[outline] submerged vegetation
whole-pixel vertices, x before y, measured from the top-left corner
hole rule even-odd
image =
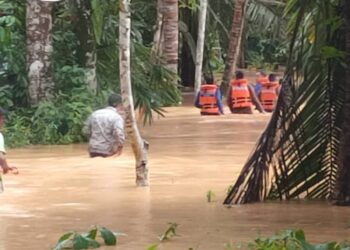
[[[304,230],[287,230],[269,237],[258,237],[253,242],[246,244],[230,243],[225,245],[222,249],[227,250],[241,249],[258,250],[350,250],[350,242],[327,242],[319,244],[313,244],[306,240]],[[82,234],[75,232],[68,232],[61,236],[57,244],[53,250],[73,249],[73,250],[92,249],[98,248],[102,245],[96,240],[99,238],[103,239],[105,245],[110,246],[117,245],[117,238],[116,236],[125,234],[115,233],[111,232],[110,230],[105,228],[93,227],[88,233]],[[176,231],[178,225],[175,223],[169,223],[169,227],[159,238],[161,242],[171,239],[173,236],[177,236]],[[146,248],[149,250],[158,250],[159,244],[154,244]],[[195,248],[189,248],[190,250]]]
[[[117,245],[117,236],[124,235],[120,233],[114,233],[108,229],[104,227],[100,227],[94,226],[89,232],[81,234],[77,232],[68,232],[62,235],[53,249],[53,250],[74,249],[72,250],[95,249],[100,247],[103,245],[99,241],[101,238],[106,246],[113,246]]]

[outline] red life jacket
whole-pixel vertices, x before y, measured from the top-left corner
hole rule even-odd
[[[217,86],[214,84],[204,84],[206,85],[202,85],[200,91],[200,97],[199,102],[201,106],[201,113],[204,114],[220,114],[219,108],[218,108],[216,96]]]
[[[278,97],[277,90],[279,88],[279,84],[276,80],[276,82],[270,82],[266,84],[263,85],[261,91],[260,96],[260,100],[263,107],[265,111],[270,112],[272,112],[275,108],[275,106],[277,102]]]
[[[243,108],[252,107],[252,103],[250,93],[248,87],[248,80],[246,79],[241,79],[237,80],[233,80],[231,83],[231,88],[232,108]]]
[[[260,76],[259,76],[257,80],[257,83],[260,83],[262,85],[268,84],[269,82],[269,81],[268,77]]]

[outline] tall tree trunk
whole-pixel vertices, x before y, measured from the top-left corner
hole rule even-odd
[[[120,0],[120,9],[119,16],[120,14],[119,33],[119,40],[120,80],[123,103],[126,113],[125,128],[132,147],[136,163],[136,184],[139,186],[149,186],[148,175],[148,167],[147,162],[148,144],[141,136],[138,129],[135,116],[130,71],[130,31],[131,27],[130,12],[130,0]]]
[[[207,0],[201,0],[200,6],[199,17],[199,23],[197,43],[196,48],[197,46],[196,55],[196,61],[195,82],[195,95],[196,97],[198,92],[199,92],[202,80],[202,75],[203,55],[204,48],[205,34],[206,19],[207,7]]]
[[[164,21],[163,26],[164,43],[162,56],[163,56],[166,62],[166,67],[170,70],[177,74],[178,66],[178,43],[179,29],[178,6],[178,0],[162,0],[161,12],[162,12]]]
[[[39,0],[27,0],[26,17],[26,32],[27,54],[28,84],[29,102],[33,105],[37,104],[42,100],[46,100],[50,98],[52,93],[51,92],[54,87],[51,60],[51,56],[53,51],[52,40],[52,3],[47,2],[43,2]]]
[[[89,88],[93,93],[97,93],[98,82],[97,84],[96,69],[97,58],[96,51],[96,45],[93,31],[92,14],[92,9],[91,5],[89,1],[79,0],[73,0],[76,4],[78,21],[76,25],[77,33],[78,41],[79,39],[80,48],[78,51],[78,58],[81,66],[85,68],[86,72],[85,77]]]
[[[237,63],[243,31],[244,24],[245,18],[246,8],[248,1],[244,0],[236,0],[234,7],[233,19],[230,33],[230,37],[229,48],[226,57],[225,68],[223,76],[221,88],[224,95],[226,95],[226,93],[232,77],[232,75],[235,70]]]
[[[179,61],[179,66],[181,78],[181,84],[182,86],[194,88],[194,82],[196,70],[195,60],[196,54],[195,50],[196,42],[198,34],[198,20],[197,13],[193,12],[194,11],[187,7],[185,8],[181,8],[180,15],[180,20],[185,24],[187,29],[182,30],[181,35],[179,41],[179,51],[181,51],[181,57]],[[189,4],[189,0],[187,0],[183,3]],[[191,38],[193,38],[193,43],[191,43]],[[192,46],[189,44],[193,44]]]
[[[181,36],[179,40],[180,44],[179,45],[179,51],[181,51],[181,58],[179,61],[179,66],[181,78],[181,85],[186,87],[190,87],[194,88],[195,78],[195,48],[191,48],[190,41],[193,37],[193,47],[195,47],[195,41],[197,38],[198,28],[198,24],[197,15],[189,8],[181,8],[180,15],[180,19],[188,28],[182,31]],[[185,4],[188,4],[188,0],[186,0]]]
[[[345,7],[345,18],[346,40],[346,49],[347,55],[346,59],[347,63],[347,75],[345,85],[345,97],[343,110],[343,114],[344,118],[341,138],[339,155],[337,183],[336,185],[335,196],[336,204],[341,205],[350,205],[350,0],[344,1]]]
[[[152,55],[157,57],[160,56],[163,49],[164,36],[163,35],[163,21],[162,4],[162,0],[157,0],[157,13],[156,28],[153,41],[152,51]]]

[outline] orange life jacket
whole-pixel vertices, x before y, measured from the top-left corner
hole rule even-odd
[[[199,102],[201,106],[201,113],[204,114],[220,114],[219,109],[217,103],[216,96],[217,86],[213,84],[204,84],[206,85],[202,85],[200,91],[200,97]]]
[[[244,108],[251,107],[252,103],[250,93],[248,87],[248,80],[246,79],[241,79],[237,80],[233,80],[231,83],[231,88],[232,108]]]
[[[257,83],[260,83],[262,85],[268,84],[269,82],[269,81],[268,77],[260,76],[259,76],[257,80]]]
[[[279,89],[279,83],[277,82],[269,82],[269,83],[262,85],[262,88],[260,94],[260,100],[263,107],[265,111],[272,112],[275,108],[275,106],[277,102],[278,97],[277,92],[278,87]]]

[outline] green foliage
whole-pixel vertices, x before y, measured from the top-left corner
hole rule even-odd
[[[177,79],[176,75],[162,66],[158,63],[151,60],[151,49],[139,43],[135,43],[133,47],[133,52],[139,56],[132,58],[132,64],[133,72],[131,76],[134,90],[135,109],[144,110],[144,123],[151,122],[153,118],[152,110],[159,115],[163,116],[164,111],[161,107],[169,105],[180,103],[180,92],[177,86],[173,84],[173,78]]]
[[[85,92],[80,89],[73,89],[71,96],[61,93],[55,100],[49,101],[41,102],[35,111],[31,119],[32,123],[32,130],[33,136],[31,142],[35,144],[67,144],[75,142],[81,142],[84,138],[81,131],[85,120],[92,111],[89,101],[91,97],[85,90]]]
[[[343,59],[345,43],[344,24],[339,26],[340,9],[343,5],[338,1],[289,1],[286,12],[292,16],[290,23],[290,30],[292,34],[286,74],[280,97],[270,122],[259,140],[255,149],[245,165],[232,190],[226,199],[224,203],[243,203],[259,201],[266,199],[295,199],[299,198],[314,199],[332,199],[336,193],[340,143],[343,117],[342,109],[344,104],[344,84],[346,77],[347,66]]]
[[[0,104],[7,108],[11,108],[15,102],[17,106],[22,106],[26,104],[26,73],[27,75],[25,64],[26,57],[25,46],[25,29],[24,25],[25,13],[25,2],[21,1],[3,0],[0,3],[0,13],[2,14],[0,17],[0,90]]]
[[[310,243],[306,240],[304,232],[301,230],[288,230],[281,233],[271,237],[265,238],[260,237],[256,239],[254,243],[249,244],[249,249],[254,250],[350,250],[350,245],[343,244],[334,242],[330,242],[316,245]]]
[[[262,69],[275,70],[277,65],[284,65],[287,60],[287,51],[286,46],[282,43],[276,40],[272,39],[265,39],[260,35],[251,35],[248,40],[247,64],[251,67]]]
[[[150,245],[147,249],[148,250],[157,250],[158,248],[158,244],[154,244]]]
[[[56,84],[56,92],[71,92],[72,89],[79,88],[86,88],[85,73],[85,72],[84,68],[82,68],[76,65],[72,66],[67,65],[57,70],[57,71],[55,75]],[[86,90],[84,92],[88,92]]]
[[[183,1],[185,0],[180,0],[179,3],[179,8],[187,8],[191,10],[192,11],[196,11],[198,10],[200,6],[198,2],[198,0],[191,0]]]
[[[65,233],[61,236],[53,250],[57,250],[70,249],[77,250],[88,249],[93,248],[93,249],[101,247],[103,245],[98,241],[101,237],[105,245],[109,246],[113,246],[117,245],[117,235],[124,235],[120,233],[114,233],[108,229],[104,227],[99,227],[95,226],[87,233],[81,234],[73,231]]]
[[[109,93],[119,91],[119,80],[118,29],[118,1],[114,0],[103,1],[99,0],[93,0],[83,7],[92,11],[91,20],[79,20],[77,5],[72,1],[56,3],[54,8],[53,41],[54,52],[52,58],[55,87],[52,100],[40,102],[36,107],[30,107],[27,102],[27,87],[25,15],[26,2],[18,0],[0,0],[0,106],[9,109],[11,114],[6,127],[6,141],[9,146],[19,146],[29,144],[56,144],[78,142],[84,140],[81,129],[87,116],[95,109],[105,105]],[[144,122],[150,122],[154,117],[154,112],[160,115],[164,113],[163,106],[177,104],[180,100],[180,93],[177,87],[171,83],[176,76],[151,59],[150,54],[153,35],[153,25],[155,21],[155,5],[141,0],[135,0],[132,4],[132,39],[133,43],[132,60],[132,71],[135,108],[145,111]],[[82,21],[87,25],[92,25],[93,36],[89,38],[96,47],[97,60],[96,65],[96,71],[98,84],[97,95],[91,95],[87,88],[86,66],[80,61],[83,47],[80,43],[78,28]]]
[[[169,223],[168,222],[169,226],[164,233],[159,236],[159,240],[162,241],[166,241],[171,239],[172,237],[177,236],[176,232],[178,225],[177,223]]]
[[[215,197],[215,193],[211,190],[209,190],[206,195],[207,201],[209,203],[214,201]]]
[[[6,146],[11,147],[19,147],[30,144],[31,137],[32,135],[30,127],[31,122],[28,116],[23,115],[23,111],[19,110],[18,112],[11,112],[7,120],[4,132],[6,139]]]

